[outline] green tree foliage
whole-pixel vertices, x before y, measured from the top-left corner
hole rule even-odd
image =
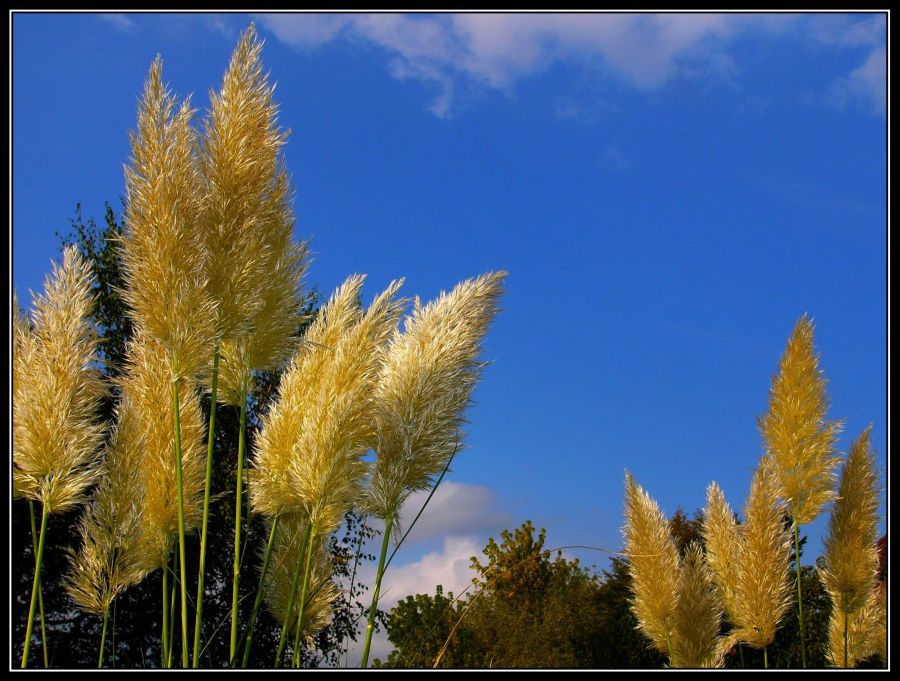
[[[118,245],[124,226],[107,203],[103,225],[83,218],[78,204],[67,235],[58,235],[64,245],[74,244],[93,268],[97,300],[93,320],[100,338],[101,369],[107,379],[116,379],[125,369],[125,346],[134,331],[120,292],[124,284]],[[82,667],[96,658],[102,618],[80,613],[63,590],[62,579],[68,568],[64,550],[76,541],[71,532],[80,511],[50,517],[42,576],[50,667]],[[158,611],[161,575],[159,570],[114,601],[106,647],[105,666],[137,668],[159,666],[160,618],[144,616]],[[237,456],[238,408],[218,405],[217,416],[208,556],[229,556],[233,545],[234,479]],[[208,560],[202,641],[202,667],[226,664],[229,645],[228,617],[231,605],[231,560]],[[34,563],[27,502],[20,500],[13,502],[12,541],[13,594],[12,623],[15,659],[21,658]],[[356,579],[351,593],[346,592],[336,605],[332,624],[317,635],[313,644],[301,651],[306,666],[337,666],[348,639],[355,640],[368,586]],[[258,550],[265,546],[267,535],[262,519],[252,516],[243,520],[244,551],[243,564],[250,578],[243,580],[240,595],[241,623],[248,621],[258,581]],[[352,513],[347,515],[342,531],[331,539],[331,551],[336,568],[335,577],[348,583],[358,547],[375,534]],[[278,641],[280,626],[263,608],[258,617],[250,666],[270,666]],[[273,372],[258,375],[248,406],[248,434],[251,447],[260,424],[260,417],[276,393],[279,376]],[[200,537],[187,537],[188,573],[196,576]],[[36,642],[31,648],[29,667],[43,666],[43,652]],[[114,390],[104,404],[102,418],[110,423],[117,395]],[[302,312],[309,318],[315,313],[316,292],[311,293]],[[375,557],[362,553],[360,564]],[[39,625],[35,622],[34,641],[39,639]],[[209,400],[206,396],[203,408],[208,417]]]
[[[604,606],[601,597],[603,582],[580,564],[545,549],[545,531],[536,532],[530,521],[515,530],[502,532],[500,544],[492,538],[483,551],[484,558],[472,557],[472,566],[479,574],[465,598],[458,600],[438,589],[436,596],[420,595],[408,597],[391,611],[387,635],[396,648],[382,665],[388,667],[431,667],[440,654],[439,666],[450,668],[589,668],[604,666],[601,635]]]

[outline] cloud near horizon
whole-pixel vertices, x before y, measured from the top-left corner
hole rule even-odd
[[[675,79],[699,77],[734,83],[740,69],[729,49],[736,40],[751,33],[771,37],[804,38],[812,45],[833,50],[869,49],[865,63],[833,84],[830,102],[842,108],[852,101],[870,112],[879,112],[878,99],[884,100],[885,69],[878,70],[878,59],[884,57],[885,21],[880,15],[861,19],[844,15],[689,13],[657,14],[498,14],[484,13],[415,15],[382,13],[378,14],[259,14],[255,18],[281,41],[304,52],[340,39],[370,44],[388,52],[390,73],[398,79],[419,81],[437,92],[427,109],[442,119],[450,116],[459,108],[460,91],[496,90],[510,95],[517,81],[538,74],[556,63],[572,64],[601,74],[618,85],[642,91],[654,90]]]
[[[469,567],[473,556],[480,556],[490,536],[499,537],[501,531],[517,524],[510,515],[497,509],[495,498],[489,487],[446,481],[439,487],[383,577],[379,609],[387,612],[407,596],[419,594],[434,595],[437,585],[441,585],[445,593],[452,592],[457,595],[469,586],[476,573]],[[417,492],[405,503],[401,512],[401,528],[411,522],[427,497],[427,492]],[[373,637],[371,657],[385,659],[392,647],[383,631]],[[374,584],[376,565],[370,562],[360,567],[359,580],[370,586]],[[350,660],[361,655],[363,635],[350,649]],[[380,549],[381,536],[366,546],[366,552],[377,554]],[[383,531],[383,523],[374,520],[371,525]]]
[[[417,560],[404,564],[392,564],[384,574],[378,608],[387,613],[400,601],[410,595],[423,594],[434,595],[437,585],[441,585],[445,594],[449,592],[458,595],[469,586],[476,575],[470,566],[470,558],[480,554],[485,542],[474,537],[450,536],[445,538],[440,549],[425,554]],[[383,630],[373,636],[370,661],[378,658],[384,660],[393,648]],[[359,573],[363,584],[374,584],[375,568],[374,564],[367,564]],[[364,636],[360,636],[358,641],[350,647],[350,659],[358,658],[361,653]]]

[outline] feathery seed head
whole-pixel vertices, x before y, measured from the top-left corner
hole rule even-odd
[[[625,492],[625,526],[623,532],[625,540],[625,552],[629,561],[633,595],[632,608],[638,621],[638,628],[650,639],[657,650],[667,654],[671,652],[671,637],[675,626],[676,608],[679,586],[679,559],[677,549],[670,533],[668,521],[657,504],[644,489],[637,485],[630,473],[626,471]]]
[[[248,381],[247,390],[251,389],[252,371],[267,371],[279,368],[292,356],[297,347],[298,341],[295,334],[300,323],[301,281],[308,265],[309,248],[306,243],[296,244],[287,244],[269,270],[265,286],[258,291],[258,299],[261,304],[250,318],[250,328],[247,334],[222,340],[220,356],[218,394],[221,401],[237,405],[240,401],[242,382]]]
[[[174,432],[175,424],[172,378],[167,364],[165,349],[152,339],[139,336],[128,345],[128,373],[122,380],[122,390],[129,400],[138,421],[140,436],[144,446],[140,467],[142,494],[139,500],[141,523],[140,541],[147,568],[165,567],[174,537],[178,529],[177,512],[176,462]],[[188,531],[198,525],[202,514],[202,500],[205,483],[205,444],[206,431],[196,387],[188,381],[179,381],[179,402],[185,526]]]
[[[733,512],[725,498],[724,493],[714,481],[707,489],[707,506],[704,512],[702,532],[706,547],[706,561],[711,570],[712,578],[719,591],[725,611],[731,615],[735,612],[739,586],[737,579],[737,567],[740,560],[741,543],[739,535],[739,529]]]
[[[374,402],[372,397],[379,367],[379,347],[386,342],[397,322],[404,303],[395,297],[402,282],[395,282],[379,295],[362,317],[354,310],[358,283],[351,278],[323,309],[323,319],[313,324],[304,344],[282,380],[280,398],[265,420],[255,458],[255,484],[251,485],[251,500],[256,510],[268,514],[300,509],[308,515],[317,534],[327,534],[337,528],[345,512],[357,500],[366,467],[361,458],[373,440]],[[335,337],[335,328],[344,332]]]
[[[789,509],[795,524],[804,524],[816,518],[833,498],[834,472],[838,459],[834,455],[835,442],[841,426],[839,422],[825,419],[829,404],[823,376],[813,342],[813,324],[804,313],[795,327],[781,360],[778,374],[774,377],[769,397],[769,410],[759,421],[759,426],[767,451],[774,461],[782,496],[789,504]]]
[[[505,272],[496,272],[461,282],[449,293],[444,293],[423,307],[417,298],[413,313],[405,319],[403,332],[396,331],[386,349],[376,391],[377,407],[377,428],[374,446],[377,456],[368,492],[366,507],[378,517],[395,519],[405,499],[415,491],[429,488],[458,444],[464,411],[469,402],[483,365],[477,361],[481,343],[490,323],[497,314]]]
[[[723,652],[719,645],[719,632],[722,616],[721,599],[713,584],[711,572],[705,562],[701,545],[692,541],[687,547],[679,568],[678,583],[678,596],[673,618],[672,653],[672,666],[694,668],[712,668],[721,667],[723,663]]]
[[[108,448],[103,468],[104,475],[84,516],[79,520],[78,527],[82,547],[80,553],[70,550],[71,568],[65,586],[70,596],[82,610],[96,614],[107,612],[112,600],[124,589],[141,581],[146,574],[140,541],[141,524],[139,502],[142,494],[140,468],[144,447],[138,418],[126,394],[117,408],[118,417],[116,429]]]
[[[35,343],[29,342],[30,326],[30,321],[27,314],[20,309],[15,291],[14,290],[12,307],[13,337],[12,357],[13,371],[12,384],[15,395],[20,383],[22,374],[21,367],[27,366],[30,361],[27,356],[33,349]],[[13,463],[13,499],[26,498],[32,499],[37,498],[37,489],[34,478],[23,475],[14,454]]]
[[[187,101],[176,111],[176,99],[162,84],[161,60],[157,58],[151,67],[138,116],[138,130],[130,135],[133,159],[126,169],[127,206],[122,254],[127,286],[123,293],[139,332],[158,341],[166,349],[168,366],[175,377],[192,378],[204,365],[213,339],[214,303],[206,292],[205,263],[208,256],[201,230],[202,198],[199,170],[196,159],[196,138],[190,122],[193,114]]]
[[[734,612],[729,614],[742,640],[754,647],[761,648],[773,642],[778,625],[791,604],[791,584],[790,573],[791,545],[789,533],[783,524],[784,506],[779,500],[776,472],[770,457],[763,456],[751,484],[751,490],[744,510],[745,522],[740,527],[740,552],[736,568],[738,588],[733,604]]]
[[[87,489],[96,480],[99,449],[103,438],[103,427],[97,418],[98,402],[105,389],[96,365],[96,336],[89,321],[93,304],[92,279],[89,265],[72,246],[65,248],[62,266],[53,265],[53,273],[46,279],[44,295],[34,295],[34,312],[31,322],[17,314],[14,325],[13,410],[13,468],[14,494],[41,501],[52,512],[64,512],[81,502]]]
[[[365,277],[353,274],[336,290],[309,327],[286,372],[282,375],[279,387],[279,396],[263,419],[263,425],[258,435],[254,452],[254,466],[250,473],[249,493],[252,507],[255,512],[272,517],[284,512],[298,512],[302,509],[292,488],[289,473],[290,461],[294,454],[295,439],[300,430],[306,412],[317,399],[317,388],[324,379],[325,368],[341,337],[358,321],[360,316],[359,293]]]
[[[870,443],[871,425],[853,442],[841,475],[838,496],[830,517],[828,534],[825,541],[825,569],[819,572],[838,613],[854,613],[865,605],[877,580],[879,561],[875,545],[877,537],[879,484],[874,456]]]
[[[274,332],[260,330],[258,316],[266,304],[275,301],[261,299],[262,292],[271,284],[270,277],[278,260],[290,257],[290,242],[293,226],[290,183],[279,155],[288,135],[277,124],[277,107],[272,100],[273,89],[262,69],[261,56],[262,45],[252,24],[242,35],[234,52],[220,92],[210,92],[211,110],[205,122],[205,134],[200,152],[202,171],[206,189],[204,203],[204,232],[209,251],[207,266],[209,293],[217,303],[217,333],[221,339]],[[299,294],[294,290],[282,297],[286,307],[278,312],[290,314]],[[262,318],[272,320],[278,315],[262,312]],[[300,278],[288,276],[295,286]]]

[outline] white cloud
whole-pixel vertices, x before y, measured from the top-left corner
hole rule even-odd
[[[498,535],[510,522],[509,515],[496,510],[494,495],[487,487],[444,481],[435,493],[409,535],[403,546],[412,545],[432,539],[450,536],[474,536],[487,538],[492,535]],[[413,494],[404,505],[401,511],[401,527],[406,528],[407,524],[412,522],[427,497],[428,492],[422,491]]]
[[[475,574],[470,567],[470,558],[481,554],[483,543],[472,537],[460,537],[453,536],[444,538],[442,550],[427,553],[418,560],[404,565],[392,565],[385,574],[382,586],[382,595],[379,608],[388,609],[409,595],[434,593],[437,585],[441,585],[445,593],[451,591],[457,595],[469,585]]]
[[[604,74],[623,85],[645,91],[657,88],[676,78],[711,78],[733,84],[739,68],[729,50],[735,40],[748,33],[767,36],[804,36],[812,44],[838,49],[884,46],[884,17],[861,18],[857,15],[777,13],[773,14],[731,13],[576,13],[536,14],[508,13],[412,14],[378,13],[374,14],[261,14],[256,18],[279,39],[298,49],[313,49],[341,36],[378,47],[388,53],[390,73],[396,78],[420,81],[436,92],[428,108],[439,117],[448,117],[458,107],[461,92],[488,88],[508,93],[517,81],[540,72],[557,62],[571,63]],[[845,89],[856,92],[868,73],[853,73]]]
[[[350,21],[349,15],[308,13],[294,14],[261,14],[254,16],[258,21],[272,32],[279,40],[299,49],[313,49],[332,40]]]
[[[115,13],[103,13],[98,15],[98,18],[120,31],[127,33],[132,33],[137,30],[137,24],[125,14]]]
[[[841,110],[853,105],[873,115],[880,116],[886,115],[886,48],[882,47],[872,51],[863,64],[844,77],[833,83],[827,99]]]
[[[472,556],[481,557],[489,536],[499,538],[500,532],[512,524],[510,516],[497,510],[494,496],[488,487],[445,481],[440,486],[384,575],[378,608],[386,612],[407,596],[419,594],[433,594],[440,583],[445,593],[452,592],[457,596],[469,585],[475,574],[469,566]],[[401,527],[412,521],[427,496],[427,492],[417,492],[405,503],[401,511]],[[373,636],[370,661],[376,658],[385,659],[392,649],[384,631]],[[376,563],[368,562],[360,567],[358,579],[370,587],[374,584]],[[364,636],[359,636],[359,641],[350,648],[350,663],[357,664],[360,658]],[[366,552],[377,555],[380,550],[381,536],[366,546]],[[381,531],[384,524],[372,523]]]
[[[470,557],[479,555],[485,543],[473,537],[450,536],[445,538],[441,549],[427,553],[416,561],[401,565],[393,563],[384,574],[378,608],[386,612],[409,595],[424,594],[434,595],[437,584],[442,585],[445,594],[452,591],[454,595],[459,595],[470,583],[475,574],[470,567]],[[376,658],[384,660],[393,648],[387,639],[386,632],[382,631],[373,636],[370,652],[370,662]],[[369,585],[374,583],[375,566],[370,564],[360,571],[360,580]],[[349,657],[351,664],[360,659],[364,637],[359,635],[359,640],[350,649]]]

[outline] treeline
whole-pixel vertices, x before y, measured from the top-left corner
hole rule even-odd
[[[651,669],[668,667],[666,655],[654,649],[650,640],[640,632],[633,610],[633,587],[628,558],[617,556],[599,574],[546,548],[546,533],[527,522],[513,531],[503,531],[499,544],[491,538],[480,558],[472,557],[472,567],[479,575],[464,594],[445,593],[440,585],[434,593],[406,597],[390,611],[387,624],[388,638],[394,649],[385,660],[377,660],[376,666],[391,668],[526,668]],[[827,656],[831,602],[819,576],[820,564],[801,567],[808,667],[821,668],[830,666]],[[797,608],[790,608],[768,650],[769,668],[798,668],[802,666]],[[670,533],[681,555],[692,542],[702,542],[703,511],[697,510],[692,517],[679,508],[669,520]],[[763,651],[739,644],[724,657],[724,668],[764,668]],[[885,557],[886,539],[878,543],[881,560],[880,583],[886,584]],[[857,666],[881,668],[884,660],[874,655]],[[731,625],[723,621],[720,632],[724,635]],[[806,539],[801,537],[801,555]]]

